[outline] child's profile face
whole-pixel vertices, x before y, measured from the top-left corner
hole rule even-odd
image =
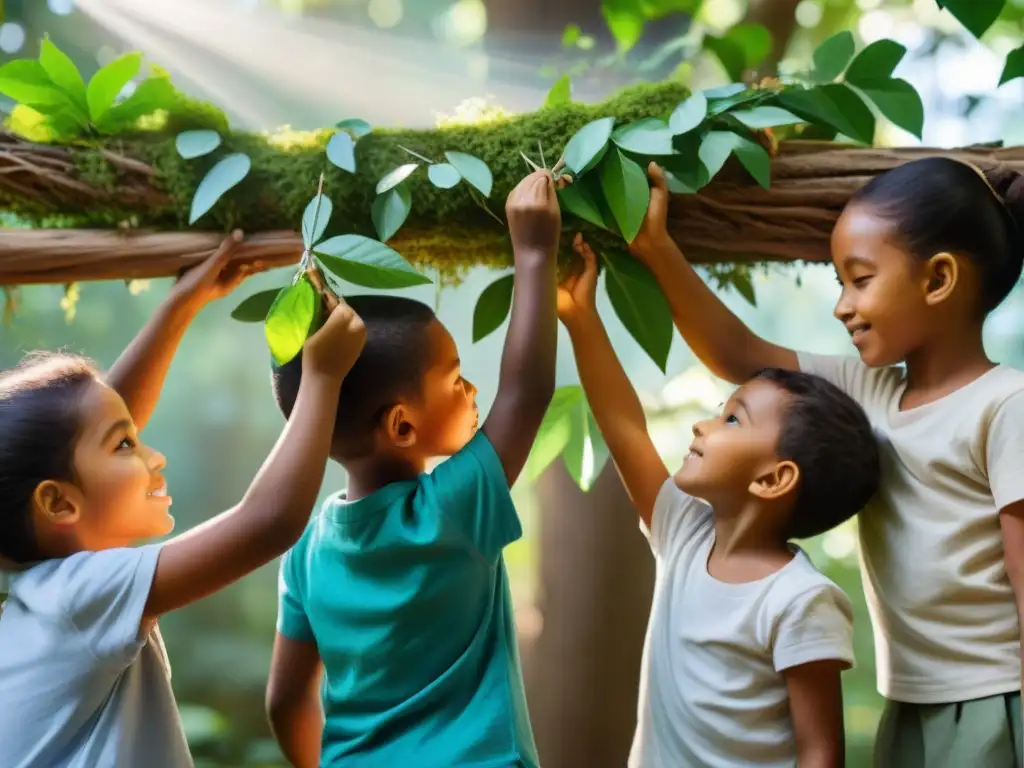
[[[420,402],[416,410],[416,449],[426,458],[449,456],[457,452],[471,440],[477,430],[479,417],[476,401],[477,388],[462,376],[461,363],[455,341],[441,322],[434,320],[428,328],[426,338],[430,351],[430,361],[422,381]]]
[[[834,268],[843,291],[833,313],[845,326],[863,361],[869,366],[885,366],[902,362],[912,350],[921,346],[928,335],[931,325],[926,297],[929,289],[925,264],[898,246],[891,223],[874,213],[868,206],[853,205],[844,210],[833,231],[831,243]]]
[[[130,414],[122,398],[110,387],[98,381],[88,391],[81,404],[81,427],[73,455],[76,482],[67,491],[68,500],[77,507],[76,514],[68,518],[73,528],[70,532],[85,548],[96,549],[129,545],[141,539],[165,535],[173,529],[174,522],[169,512],[171,501],[162,472],[166,462],[163,456],[141,443]]]
[[[752,482],[775,472],[780,462],[776,455],[788,394],[770,382],[755,379],[738,388],[725,404],[720,415],[695,424],[689,453],[674,479],[677,486],[686,493],[707,500],[713,507],[738,506],[748,499]]]

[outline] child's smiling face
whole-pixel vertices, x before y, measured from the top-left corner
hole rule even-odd
[[[74,481],[48,481],[40,485],[35,494],[37,513],[53,534],[72,540],[81,548],[94,550],[129,545],[142,539],[164,535],[173,530],[174,522],[169,512],[171,501],[162,472],[166,462],[163,456],[140,442],[131,416],[123,399],[106,384],[96,381],[83,396],[80,405],[80,429],[73,453]]]
[[[755,379],[745,384],[734,392],[718,417],[701,421],[694,425],[690,452],[675,477],[675,484],[686,493],[706,500],[715,508],[742,505],[749,497],[753,484],[776,473],[781,463],[776,453],[789,394],[771,382]]]

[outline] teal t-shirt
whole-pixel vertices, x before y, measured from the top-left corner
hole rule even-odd
[[[316,643],[325,669],[321,694],[325,715],[321,765],[435,768],[482,768],[539,765],[525,700],[510,592],[501,550],[523,533],[500,460],[482,431],[463,450],[417,480],[394,483],[362,499],[347,503],[340,495],[329,499],[282,563],[278,631],[292,639]]]

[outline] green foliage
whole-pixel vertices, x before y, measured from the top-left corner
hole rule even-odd
[[[772,40],[770,32],[761,24],[738,24],[730,28],[722,37],[706,35],[703,40],[703,46],[718,58],[730,79],[738,81],[742,79],[747,71],[758,67],[772,50]]]
[[[626,329],[664,373],[672,339],[672,317],[666,298],[651,273],[638,261],[627,254],[616,251],[609,251],[603,254],[606,276],[606,289],[613,308]]]
[[[569,74],[565,74],[556,80],[546,97],[545,102],[545,107],[552,107],[567,104],[571,102],[571,80]]]
[[[976,37],[980,38],[992,25],[1002,12],[1006,0],[936,0],[938,6],[945,9]]]
[[[268,312],[265,323],[265,333],[272,356],[277,365],[284,365],[294,358],[301,350],[317,318],[319,307],[319,302],[317,294],[307,275],[299,274],[294,282],[278,294]]]
[[[473,323],[473,342],[478,342],[499,328],[509,314],[512,300],[514,279],[514,275],[506,275],[492,282],[481,294],[474,308]]]
[[[183,159],[192,159],[206,155],[218,148],[221,143],[221,137],[215,130],[201,130],[184,131],[177,136],[175,142],[178,153]]]
[[[1022,46],[1010,52],[1007,56],[1004,68],[999,81],[1000,86],[1009,81],[1019,78],[1024,77],[1024,44]]]
[[[540,427],[526,467],[526,476],[534,482],[560,455],[567,470],[583,491],[588,491],[608,459],[608,450],[580,386],[568,386],[557,389]]]
[[[411,194],[407,186],[400,185],[382,195],[378,195],[373,204],[371,215],[375,229],[381,242],[385,242],[391,239],[404,223],[410,213],[412,206]]]
[[[337,167],[352,173],[356,173],[355,147],[357,142],[348,131],[338,130],[330,139],[326,148],[326,155],[328,160]]]
[[[431,283],[430,279],[419,273],[395,251],[379,241],[358,235],[341,235],[329,239],[314,246],[313,250],[323,267],[342,280],[368,288],[381,289],[392,289],[412,287]]]
[[[248,175],[251,168],[251,161],[245,153],[234,153],[224,158],[217,163],[202,180],[197,188],[193,200],[189,220],[189,225],[193,223],[210,210],[225,193],[238,184]]]
[[[285,289],[273,289],[259,292],[250,296],[238,305],[231,313],[231,317],[237,321],[249,323],[262,323],[266,320],[267,316],[277,297]]]

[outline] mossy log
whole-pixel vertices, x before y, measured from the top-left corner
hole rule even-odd
[[[377,180],[399,164],[414,161],[405,149],[439,161],[447,149],[471,153],[486,161],[494,174],[494,190],[486,205],[465,183],[452,190],[434,189],[422,171],[411,178],[412,214],[391,244],[413,263],[453,275],[471,265],[507,266],[511,261],[506,230],[498,221],[506,195],[527,170],[520,152],[552,164],[570,137],[587,121],[612,114],[623,121],[668,114],[687,94],[680,86],[662,84],[631,89],[603,104],[566,106],[469,125],[454,124],[431,130],[379,130],[361,138],[356,149],[358,173],[351,175],[325,162],[324,148],[332,132],[229,133],[215,154],[189,161],[178,156],[171,133],[144,133],[67,146],[37,144],[0,132],[0,206],[40,229],[11,229],[0,232],[0,284],[52,283],[119,278],[148,278],[174,274],[208,254],[223,232],[236,227],[260,236],[239,251],[239,260],[261,260],[272,266],[297,261],[302,247],[294,231],[322,173],[335,209],[327,235],[352,232],[373,235],[370,213]],[[669,231],[694,263],[715,264],[828,260],[828,237],[837,214],[851,195],[872,176],[918,156],[944,154],[970,160],[982,168],[1006,163],[1024,172],[1024,148],[977,147],[958,150],[860,148],[824,142],[783,141],[774,160],[771,191],[758,188],[739,167],[728,166],[698,195],[675,195],[670,213]],[[252,173],[193,227],[186,226],[194,190],[209,168],[228,152],[245,152],[252,160]],[[587,231],[598,244],[606,243],[607,233]]]

